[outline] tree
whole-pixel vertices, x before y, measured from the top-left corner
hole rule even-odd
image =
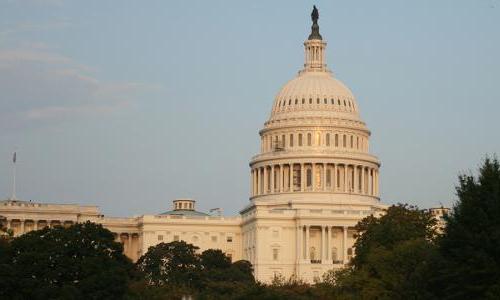
[[[414,239],[418,239],[433,240],[436,236],[436,228],[435,230],[436,221],[430,213],[424,210],[420,210],[416,207],[405,204],[398,204],[388,208],[385,214],[380,217],[369,216],[360,221],[355,228],[358,233],[357,239],[354,246],[356,250],[356,256],[352,259],[352,264],[355,268],[359,268],[366,262],[367,256],[372,250],[381,247],[387,250],[391,250],[402,242]]]
[[[139,270],[144,274],[145,278],[150,285],[168,285],[192,287],[197,285],[199,280],[201,266],[199,257],[196,254],[197,247],[182,241],[174,241],[170,243],[161,243],[148,249],[148,252],[139,259],[136,265]]]
[[[209,249],[202,252],[200,256],[200,261],[202,266],[204,270],[227,269],[231,267],[231,261],[229,257],[224,254],[220,249]]]
[[[385,214],[379,217],[370,216],[360,221],[356,226],[359,236],[355,243],[356,255],[351,262],[350,267],[343,270],[328,274],[324,279],[324,284],[318,286],[325,290],[330,286],[330,293],[332,298],[345,299],[432,299],[433,295],[427,292],[427,280],[425,275],[430,269],[435,257],[435,221],[429,213],[412,206],[399,204],[388,208]]]
[[[459,184],[456,189],[458,201],[453,208],[451,214],[446,218],[447,224],[440,242],[441,263],[438,267],[438,272],[435,283],[435,289],[442,299],[500,299],[500,165],[498,159],[492,159],[486,158],[479,170],[479,175],[476,179],[473,175],[459,175]]]
[[[5,242],[11,238],[12,238],[13,234],[12,230],[7,228],[5,225],[6,221],[6,218],[0,215],[0,243]]]
[[[73,225],[68,228],[47,228],[27,233],[12,240],[7,247],[2,261],[8,269],[8,274],[0,274],[0,285],[0,298],[7,297],[14,299],[18,298],[49,299],[63,298],[80,299],[115,299],[123,296],[127,288],[129,273],[133,267],[129,259],[124,256],[122,245],[114,241],[114,237],[112,233],[98,224],[88,222]]]

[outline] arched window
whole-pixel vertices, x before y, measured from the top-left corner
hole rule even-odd
[[[311,146],[312,142],[312,138],[311,133],[308,133],[307,136],[307,146]]]
[[[326,146],[330,146],[330,135],[328,132],[326,135]]]
[[[289,146],[292,147],[293,147],[293,142],[294,144],[293,137],[294,137],[293,134],[290,134],[289,141]]]
[[[281,143],[280,141],[279,146],[283,147],[284,149],[286,145],[285,134],[283,134],[281,138]]]
[[[328,99],[324,98],[324,104],[327,104],[327,100]]]
[[[320,100],[321,99],[317,98],[317,104],[320,104]]]
[[[298,103],[298,99],[295,99],[295,105],[299,104]]]
[[[345,148],[347,143],[346,142],[346,135],[343,135],[343,147]]]
[[[338,147],[338,134],[335,134],[335,147]]]
[[[291,105],[291,99],[289,99],[288,105]]]
[[[331,102],[331,104],[334,105],[334,99],[332,97]]]
[[[306,99],[302,98],[302,104],[305,104],[305,100]]]
[[[353,137],[351,134],[350,139],[350,148],[353,148]]]
[[[309,167],[306,172],[306,185],[307,187],[311,187],[312,185],[312,171]]]
[[[356,147],[359,151],[359,137],[356,137]]]
[[[302,135],[301,132],[298,136],[298,146],[302,146]]]
[[[309,104],[312,104],[312,98],[309,99]]]

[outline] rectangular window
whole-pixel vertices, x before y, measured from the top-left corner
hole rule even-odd
[[[279,250],[277,249],[273,249],[273,260],[276,261],[279,259]]]
[[[217,242],[217,236],[212,236],[211,238],[212,242]]]
[[[227,236],[226,240],[228,241],[226,242],[230,242],[228,243],[233,242],[233,237],[231,236]]]
[[[163,235],[158,235],[158,241],[163,241]]]
[[[302,146],[302,134],[299,134],[298,137],[298,146]]]
[[[179,236],[178,235],[174,235],[173,240],[174,241],[179,241]]]
[[[294,143],[293,138],[294,137],[293,134],[290,134],[289,144],[291,148],[292,146],[293,148],[293,141]]]

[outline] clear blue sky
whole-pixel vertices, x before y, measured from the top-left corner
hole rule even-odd
[[[44,202],[92,204],[99,205],[105,214],[123,216],[162,212],[170,209],[172,199],[179,197],[195,197],[201,210],[223,206],[225,214],[235,214],[248,203],[249,177],[248,159],[259,150],[258,132],[269,115],[274,96],[286,81],[294,77],[303,62],[303,42],[310,31],[310,13],[313,3],[319,7],[321,33],[328,42],[327,61],[337,77],[351,88],[358,100],[362,116],[372,131],[372,152],[382,160],[381,179],[382,200],[387,203],[406,202],[426,207],[453,203],[457,173],[475,170],[486,154],[500,153],[500,56],[500,4],[499,0],[461,1],[175,1],[69,1],[60,0],[0,1],[0,198],[10,196],[12,151],[18,150],[18,198]]]

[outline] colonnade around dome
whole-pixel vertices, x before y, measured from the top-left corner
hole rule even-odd
[[[252,197],[277,193],[296,192],[320,192],[343,193],[366,195],[378,197],[379,195],[378,183],[379,179],[378,169],[361,165],[341,163],[310,162],[306,163],[302,162],[298,163],[291,162],[261,166],[254,168],[251,172],[252,184],[251,193]]]

